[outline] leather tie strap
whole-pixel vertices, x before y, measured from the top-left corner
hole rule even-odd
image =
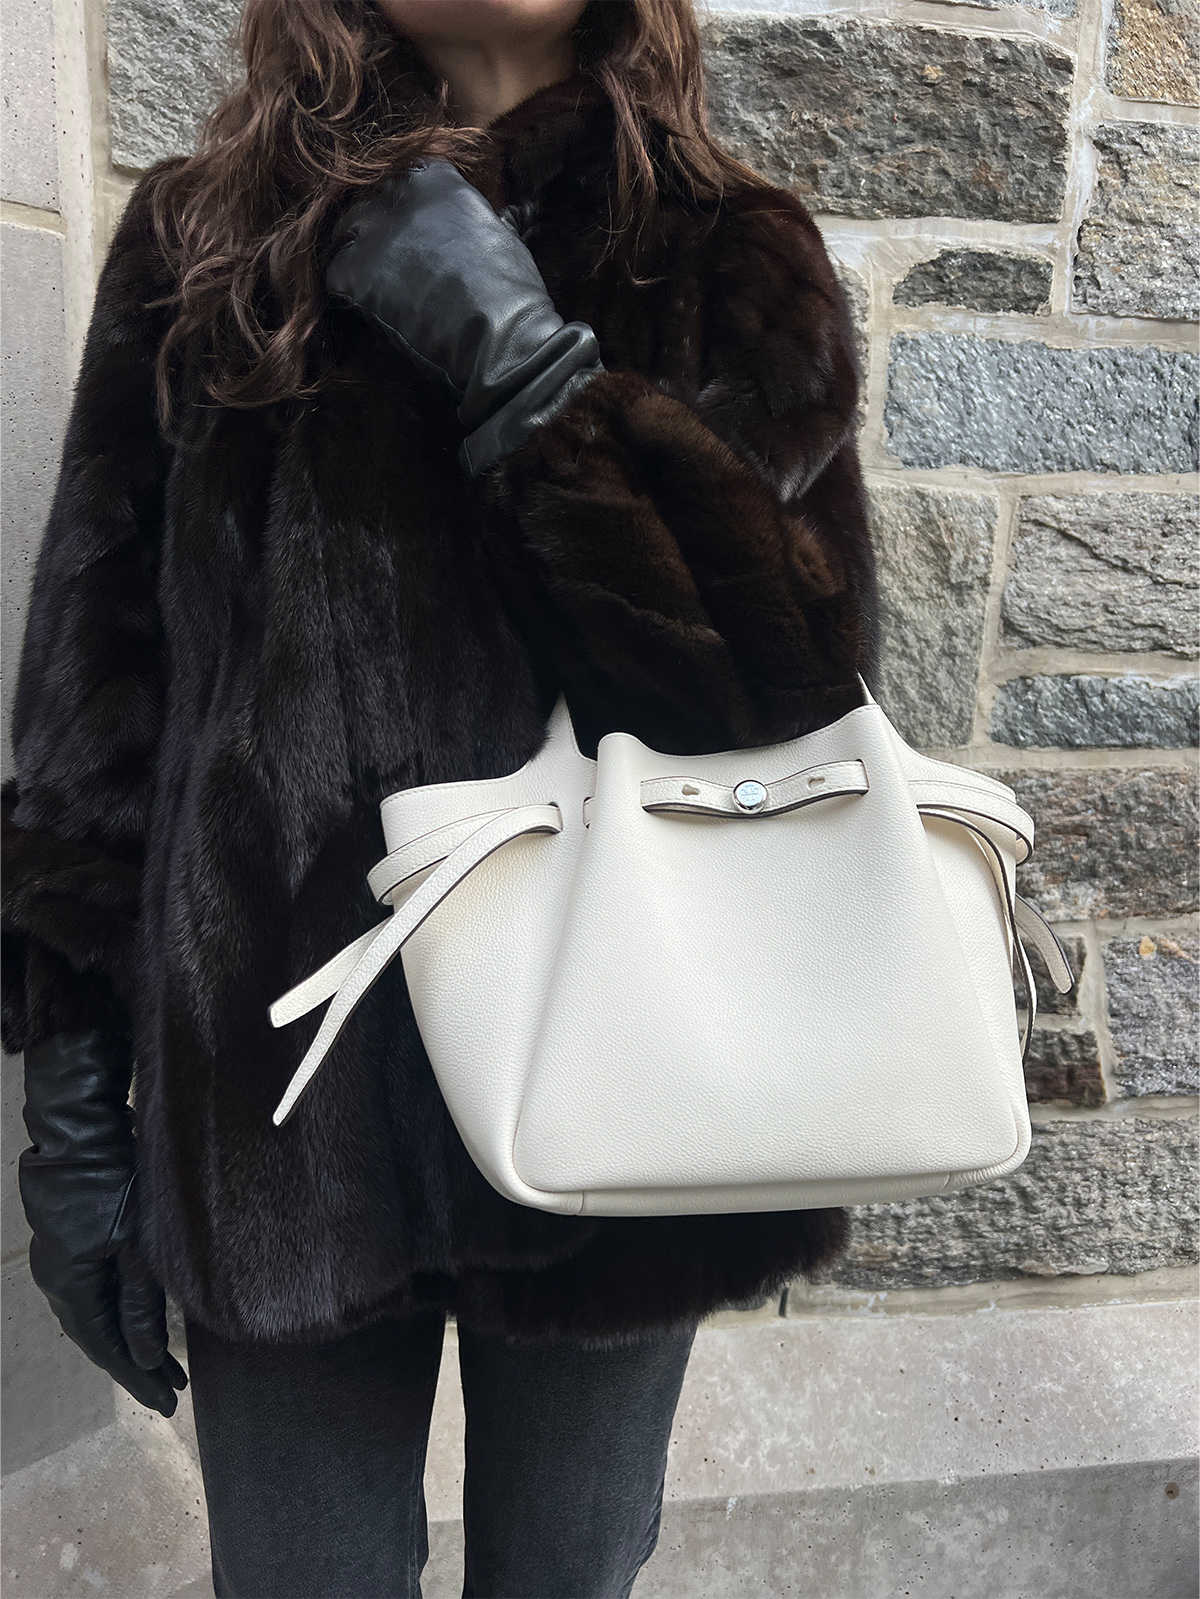
[[[439,827],[393,851],[369,873],[370,888],[381,903],[393,904],[393,916],[361,936],[273,1004],[269,1013],[273,1027],[288,1025],[330,999],[328,1011],[272,1118],[277,1126],[285,1122],[363,997],[425,920],[476,866],[516,837],[532,833],[559,833],[563,824],[558,805],[552,803],[479,813]],[[1074,981],[1056,934],[1031,905],[1016,894],[993,830],[1002,830],[1014,842],[1018,858],[1026,858],[1032,846],[1027,819],[1016,805],[977,783],[916,780],[911,784],[919,813],[959,824],[974,837],[990,867],[1003,910],[1013,961],[1028,996],[1027,1014],[1022,1033],[1022,1060],[1028,1049],[1036,1014],[1036,990],[1022,938],[1037,948],[1058,991],[1068,992]],[[866,794],[869,785],[862,761],[842,761],[809,768],[770,784],[723,785],[699,778],[675,777],[645,780],[641,786],[641,802],[646,811],[735,817],[748,814],[780,814],[828,797]],[[430,874],[397,906],[396,892],[424,871]],[[748,807],[737,791],[757,788]]]
[[[1026,936],[1041,955],[1056,989],[1063,994],[1075,983],[1065,953],[1054,931],[1030,903],[1014,892],[1001,854],[995,840],[980,822],[997,819],[959,810],[951,804],[918,804],[920,813],[953,822],[967,830],[981,850],[990,867],[1001,903],[1015,972],[1020,979],[1026,996],[1026,1017],[1021,1034],[1021,1059],[1023,1065],[1027,1057],[1037,1013],[1037,990],[1023,940]],[[1027,842],[1022,834],[1014,834],[1019,842]]]
[[[462,845],[485,823],[498,816],[510,814],[508,809],[473,814],[441,826],[397,848],[370,870],[367,880],[372,894],[382,904],[392,905],[394,892],[423,871],[439,864]]]
[[[512,839],[528,833],[559,833],[563,822],[557,804],[521,807],[472,819],[480,824],[442,862],[387,921],[361,937],[313,975],[281,997],[270,1009],[271,1023],[278,1028],[298,1018],[332,995],[332,1003],[273,1115],[274,1125],[283,1125],[363,997],[430,914],[476,866]]]

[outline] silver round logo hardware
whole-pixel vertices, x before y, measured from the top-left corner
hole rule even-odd
[[[767,798],[767,790],[763,784],[754,780],[745,780],[736,785],[733,791],[734,802],[742,810],[748,812],[758,811],[765,805]]]

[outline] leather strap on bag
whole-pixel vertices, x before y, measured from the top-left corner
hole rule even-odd
[[[563,823],[557,804],[521,807],[472,819],[478,824],[455,849],[443,854],[442,862],[389,919],[362,937],[271,1006],[269,1014],[274,1027],[288,1024],[332,996],[332,1003],[272,1118],[277,1127],[285,1122],[362,998],[434,909],[486,858],[516,837],[532,833],[558,833]],[[388,882],[382,897],[392,894],[403,877]],[[419,868],[404,869],[404,876],[415,875]],[[430,840],[448,831],[441,828]]]
[[[272,1118],[276,1126],[284,1124],[363,997],[425,920],[473,869],[511,840],[527,834],[562,832],[561,811],[552,803],[480,813],[445,824],[393,851],[369,873],[370,888],[381,903],[394,905],[392,917],[360,937],[272,1005],[269,1014],[274,1027],[288,1025],[327,1000],[333,1001]],[[918,812],[964,826],[979,845],[993,875],[1005,919],[1014,966],[1027,994],[1027,1012],[1022,1034],[1022,1061],[1027,1053],[1036,1015],[1036,990],[1022,938],[1037,948],[1058,991],[1068,992],[1074,981],[1056,934],[1033,907],[1014,892],[993,829],[1007,833],[1018,861],[1028,858],[1032,845],[1025,813],[984,779],[964,770],[961,781],[912,780],[910,784]],[[827,798],[859,796],[869,790],[863,763],[852,761],[811,768],[764,787],[762,799],[751,808],[737,800],[736,790],[699,779],[672,777],[642,783],[642,807],[656,814],[687,813],[733,818],[782,813]],[[395,904],[398,891],[424,871],[430,874],[401,904]]]

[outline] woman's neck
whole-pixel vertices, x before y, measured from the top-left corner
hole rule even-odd
[[[541,42],[525,37],[515,49],[491,42],[469,43],[421,40],[417,45],[430,68],[447,83],[452,111],[457,122],[466,127],[486,127],[531,95],[572,75],[577,68],[572,38],[558,36]]]

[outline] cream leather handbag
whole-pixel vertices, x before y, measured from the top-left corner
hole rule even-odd
[[[1035,944],[1062,992],[1073,979],[1053,932],[1014,892],[1014,868],[1032,849],[1033,825],[1005,785],[978,773],[923,757],[906,746],[863,685],[864,703],[830,726],[778,746],[686,758],[657,753],[625,733],[606,735],[593,762],[579,753],[564,700],[557,704],[543,749],[513,776],[416,788],[390,796],[381,806],[388,856],[369,874],[373,892],[393,913],[270,1008],[277,1027],[333,1000],[273,1119],[283,1123],[367,988],[401,950],[413,1008],[442,1093],[470,1155],[496,1190],[522,1204],[569,1214],[650,1215],[795,1209],[946,1194],[1010,1172],[1024,1160],[1031,1139],[1012,977],[1014,961],[1030,995],[1026,1038],[1036,1002],[1020,934]]]

